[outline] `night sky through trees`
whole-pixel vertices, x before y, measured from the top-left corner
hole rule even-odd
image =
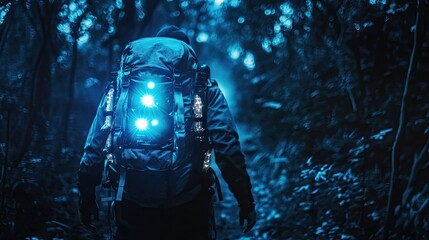
[[[165,1],[85,0],[1,0],[0,5],[0,161],[1,168],[0,211],[0,239],[110,239],[107,205],[99,202],[101,213],[97,234],[91,234],[80,228],[77,214],[78,198],[76,175],[88,131],[102,95],[109,81],[115,78],[122,49],[129,41],[154,35],[160,27],[170,23],[186,30],[201,63],[206,63],[225,94],[238,126],[256,201],[258,221],[251,233],[243,235],[238,222],[238,206],[223,180],[224,201],[215,203],[219,239],[429,239],[429,28],[429,0],[363,0],[359,1],[305,0],[272,1],[252,0]],[[99,189],[100,197],[108,194],[107,190]]]

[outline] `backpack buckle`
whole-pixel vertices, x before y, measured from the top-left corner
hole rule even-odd
[[[127,78],[129,77],[123,77],[122,79],[122,83],[121,84],[123,88],[128,88],[130,83],[129,79]]]

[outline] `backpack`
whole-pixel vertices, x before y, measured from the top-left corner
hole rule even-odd
[[[210,78],[210,72],[208,67],[198,65],[195,53],[191,47],[182,41],[170,38],[155,37],[139,39],[128,44],[123,51],[117,79],[108,88],[106,110],[106,124],[111,130],[106,146],[108,177],[117,179],[111,181],[116,191],[115,201],[122,201],[123,197],[143,207],[168,207],[182,204],[195,198],[203,189],[207,188],[207,174],[210,170],[211,148],[206,126],[207,98],[207,84]]]

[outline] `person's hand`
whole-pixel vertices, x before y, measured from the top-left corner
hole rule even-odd
[[[99,210],[95,200],[85,201],[85,199],[81,199],[80,204],[79,211],[79,215],[80,221],[83,227],[87,230],[91,232],[95,232],[97,230],[96,229],[92,221],[93,220],[98,221],[99,219]]]
[[[256,213],[254,210],[249,212],[245,212],[241,210],[240,211],[239,216],[240,226],[243,226],[243,233],[247,233],[248,232],[253,228],[256,223]]]
[[[91,166],[86,165],[82,162],[78,172],[77,181],[77,185],[79,192],[79,218],[82,226],[85,230],[95,233],[96,229],[92,221],[99,221],[99,210],[96,202],[96,186],[100,185],[102,174],[103,165],[103,161],[99,161]]]

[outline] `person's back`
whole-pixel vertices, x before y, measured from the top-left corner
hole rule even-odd
[[[116,207],[117,239],[213,239],[212,229],[214,220],[211,192],[205,182],[207,173],[213,173],[204,169],[213,147],[217,164],[239,203],[240,207],[240,222],[248,221],[247,232],[254,225],[255,219],[253,198],[250,190],[251,186],[238,140],[236,129],[224,97],[216,83],[210,80],[202,85],[197,82],[199,66],[195,53],[189,45],[189,40],[178,28],[170,27],[160,31],[157,37],[140,39],[132,42],[126,46],[121,58],[121,68],[118,74],[118,82],[116,110],[114,114],[113,135],[115,161],[114,167],[119,174],[117,186]],[[102,129],[104,120],[106,96],[101,103],[87,140],[79,174],[79,186],[81,194],[81,219],[84,225],[91,226],[90,216],[96,213],[94,189],[101,181],[101,164],[103,157],[103,147],[109,133]],[[196,125],[196,121],[205,121],[201,126]],[[195,118],[203,111],[204,117]]]

